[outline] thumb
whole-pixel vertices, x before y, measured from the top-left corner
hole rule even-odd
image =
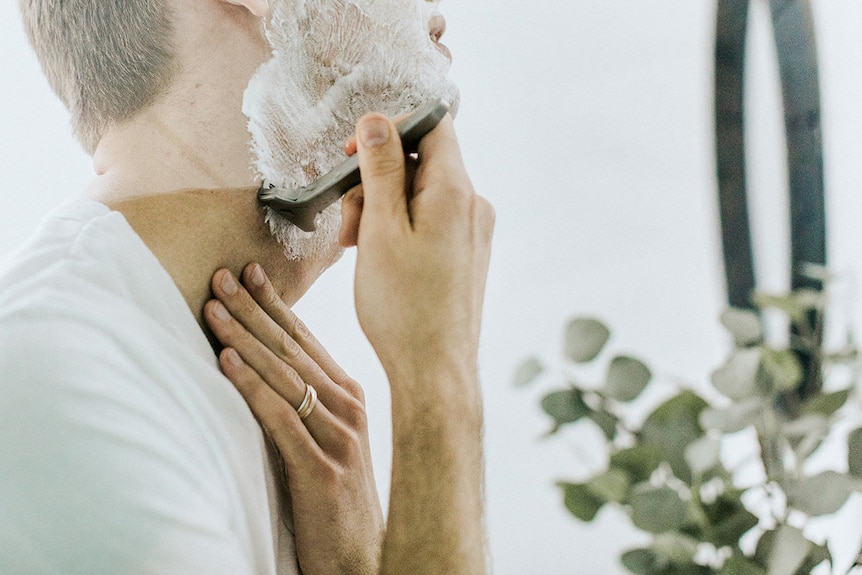
[[[364,203],[360,227],[367,227],[368,223],[374,227],[379,224],[391,229],[393,223],[409,224],[405,186],[405,157],[396,127],[389,119],[380,114],[368,114],[358,121],[356,132],[357,146],[364,198]]]

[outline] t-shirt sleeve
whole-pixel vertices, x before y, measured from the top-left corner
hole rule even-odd
[[[78,333],[64,329],[62,341],[44,331],[45,326],[35,322],[4,323],[0,334],[0,569],[5,575],[104,574],[220,574],[241,575],[253,571],[235,535],[226,486],[197,429],[180,406],[114,359],[123,352],[83,329]]]

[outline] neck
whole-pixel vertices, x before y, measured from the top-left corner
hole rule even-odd
[[[285,259],[282,248],[272,237],[256,199],[255,188],[234,189],[201,189],[181,190],[156,196],[140,196],[106,203],[113,209],[121,213],[169,273],[202,328],[206,332],[202,314],[203,305],[212,297],[210,283],[213,272],[226,267],[239,277],[244,267],[253,261],[262,264],[287,305],[295,304],[322,270],[314,262],[304,261],[291,262]]]

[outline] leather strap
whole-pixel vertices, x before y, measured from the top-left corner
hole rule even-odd
[[[822,139],[817,57],[810,0],[769,0],[781,76],[788,161],[791,215],[791,287],[823,288],[820,282],[799,274],[799,267],[804,263],[826,264],[826,251]],[[734,307],[752,308],[751,295],[756,285],[746,191],[744,121],[744,72],[749,0],[718,0],[715,53],[715,110],[718,186],[728,303]]]

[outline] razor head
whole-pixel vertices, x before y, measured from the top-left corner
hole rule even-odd
[[[261,204],[274,210],[304,231],[311,232],[316,229],[315,222],[317,215],[353,188],[361,183],[358,155],[353,155],[309,185],[291,190],[277,187],[264,180],[258,191],[258,199]],[[405,152],[410,153],[416,150],[420,140],[437,125],[449,110],[449,104],[438,98],[422,106],[398,124],[398,130]]]

